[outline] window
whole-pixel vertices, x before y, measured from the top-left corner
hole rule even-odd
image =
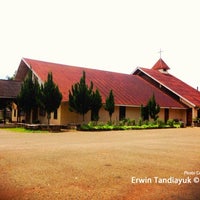
[[[164,116],[165,122],[166,124],[169,119],[169,109],[166,108],[164,111]]]
[[[198,113],[197,117],[200,118],[200,109],[198,109]]]
[[[54,119],[57,119],[57,115],[58,115],[57,111],[58,110],[54,111]]]
[[[119,109],[119,120],[121,120],[125,119],[126,115],[126,107],[124,106],[120,106]]]

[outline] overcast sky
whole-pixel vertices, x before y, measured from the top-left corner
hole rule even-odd
[[[200,30],[199,25],[200,23],[199,0],[70,0],[0,0],[0,78],[6,78],[6,76],[12,76],[17,69],[21,59],[23,57],[78,66],[100,69],[130,74],[137,66],[151,68],[160,57],[158,50],[163,49],[162,57],[171,69],[170,73],[176,76],[194,87],[200,86],[200,75],[199,71],[200,67]]]

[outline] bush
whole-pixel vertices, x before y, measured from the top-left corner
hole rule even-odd
[[[159,119],[155,120],[157,121],[157,124],[159,128],[161,128],[165,127],[165,123],[161,120]]]
[[[142,118],[139,118],[138,125],[141,126],[142,126]]]
[[[97,123],[92,121],[87,124],[85,124],[81,125],[80,130],[87,131],[100,131],[117,130],[128,130],[147,129],[164,128],[175,127],[177,128],[184,127],[184,123],[181,121],[180,121],[176,123],[173,119],[169,119],[167,122],[167,126],[162,120],[158,119],[156,121],[150,122],[146,120],[144,122],[140,117],[138,124],[139,125],[135,125],[135,120],[132,120],[132,121],[129,119],[123,120],[117,123],[113,123],[109,121],[110,122],[105,123],[101,122]]]
[[[173,119],[168,119],[167,124],[168,125],[171,127],[174,127],[174,123],[175,123]]]

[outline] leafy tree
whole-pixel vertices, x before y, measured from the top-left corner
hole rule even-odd
[[[92,93],[91,109],[91,120],[94,121],[98,121],[99,119],[99,111],[102,106],[102,98],[100,94],[98,89],[96,89],[96,91]]]
[[[47,113],[48,124],[49,126],[51,115],[51,113],[57,110],[60,105],[62,99],[62,95],[60,91],[59,90],[58,86],[53,82],[53,77],[52,73],[48,73],[47,80],[41,88],[42,93],[41,96],[41,100],[42,106]]]
[[[105,110],[108,111],[110,119],[110,123],[111,121],[112,115],[114,112],[115,105],[113,92],[111,89],[109,95],[106,99]]]
[[[160,111],[160,107],[156,102],[154,93],[148,102],[149,114],[149,116],[153,119],[154,119],[155,122],[158,118],[159,117],[158,114]]]
[[[80,82],[74,83],[76,84],[72,85],[71,92],[69,89],[69,109],[70,111],[78,113],[82,115],[84,122],[84,115],[90,110],[91,106],[92,98],[93,87],[93,83],[91,80],[89,88],[88,85],[86,83],[86,78],[85,71],[83,71],[83,76],[81,77]]]
[[[28,76],[23,83],[21,87],[20,93],[17,98],[17,103],[18,107],[22,109],[26,114],[26,120],[29,124],[31,121],[30,122],[31,116],[31,112],[32,110],[36,110],[40,103],[39,96],[40,98],[40,87],[37,81],[33,81],[32,77],[32,73],[31,70],[28,74]]]

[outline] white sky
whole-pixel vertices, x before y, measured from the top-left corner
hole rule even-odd
[[[194,87],[200,86],[200,75],[199,71],[200,65],[200,23],[199,0],[70,0],[0,0],[0,78],[6,78],[7,75],[12,76],[17,69],[19,65],[21,58],[24,57],[52,62],[119,72],[130,73],[138,66],[151,68],[159,58],[158,52],[160,48],[163,50],[162,57],[171,69],[170,73],[176,76]]]

